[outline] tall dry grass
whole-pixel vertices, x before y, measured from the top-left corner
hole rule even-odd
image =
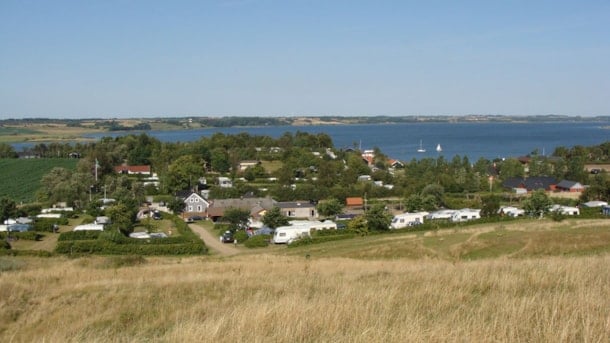
[[[0,342],[243,342],[407,342],[411,341],[510,342],[606,342],[610,340],[610,256],[605,256],[511,260],[505,259],[456,263],[432,260],[365,261],[335,258],[321,259],[262,255],[222,260],[203,258],[175,259],[152,259],[132,267],[112,268],[118,264],[102,257],[72,260],[58,259],[28,259],[23,269],[1,272],[0,277]]]

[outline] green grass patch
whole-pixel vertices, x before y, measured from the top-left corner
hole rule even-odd
[[[35,130],[19,127],[10,127],[0,126],[0,137],[5,136],[13,136],[29,134],[38,134],[42,132],[40,132]]]
[[[8,197],[19,203],[22,202],[34,202],[36,193],[41,186],[41,180],[43,176],[49,172],[55,167],[61,167],[75,171],[78,160],[74,159],[55,158],[53,159],[0,159],[0,197]]]

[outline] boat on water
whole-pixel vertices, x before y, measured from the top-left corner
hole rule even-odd
[[[417,148],[417,152],[422,153],[427,151],[423,148],[422,140],[420,140],[420,145],[418,149]]]
[[[437,153],[438,152],[442,152],[442,148],[440,144],[441,143],[439,143],[436,148]]]

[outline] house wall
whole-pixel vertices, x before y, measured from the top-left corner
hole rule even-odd
[[[318,216],[317,210],[313,207],[309,208],[282,208],[281,210],[284,215],[290,218],[317,218]]]

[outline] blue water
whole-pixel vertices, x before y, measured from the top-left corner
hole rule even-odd
[[[597,145],[610,140],[609,123],[583,122],[563,122],[561,123],[424,123],[402,124],[347,125],[253,127],[249,128],[214,128],[168,131],[146,131],[147,134],[164,142],[188,142],[211,136],[215,133],[234,134],[245,132],[251,135],[265,135],[277,138],[286,132],[296,133],[298,131],[313,133],[326,133],[331,137],[336,148],[357,147],[368,150],[378,146],[389,157],[405,161],[415,158],[436,157],[441,155],[449,159],[456,155],[467,156],[472,162],[482,157],[490,159],[524,155],[536,150],[549,156],[557,146],[571,147],[578,145],[588,146]],[[105,136],[117,137],[131,132],[88,134],[87,137],[99,138]],[[426,153],[417,153],[421,140]],[[437,144],[441,144],[443,151],[438,154],[435,149]]]

